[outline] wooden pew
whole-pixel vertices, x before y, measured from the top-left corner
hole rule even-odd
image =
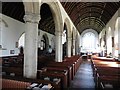
[[[59,67],[45,67],[42,69],[47,69],[43,71],[49,72],[49,71],[62,72],[66,72],[67,74],[67,75],[68,86],[70,86],[71,78],[71,73],[69,73],[68,69],[63,68]]]
[[[118,88],[119,87],[120,88],[119,82],[120,83],[119,81],[120,77],[120,69],[119,62],[117,62],[111,59],[109,61],[108,57],[107,59],[103,58],[104,59],[100,58],[97,58],[99,59],[95,58],[93,59],[92,60],[92,64],[94,72],[94,76],[96,84],[97,87],[100,88],[104,89],[109,88]]]
[[[102,89],[107,89],[111,88],[114,89],[112,88],[116,89],[120,89],[120,77],[118,76],[113,76],[115,77],[111,76],[99,76],[98,79],[98,84],[99,86],[98,87]],[[109,85],[109,86],[108,87],[108,85]]]
[[[7,79],[2,79],[2,90],[25,90],[27,87],[28,86],[31,84],[28,82],[19,81],[15,80]]]
[[[28,90],[26,89],[29,85],[30,86],[31,83],[36,83],[44,85],[51,84],[54,88],[54,90],[60,90],[61,86],[60,88],[60,79],[59,79],[55,81],[43,80],[38,79],[34,79],[19,77],[15,77],[7,76],[3,76],[2,83],[3,81],[2,87],[3,85],[3,90],[8,89],[14,90],[12,89],[19,90]]]
[[[54,56],[55,58],[54,54],[52,55],[53,54],[49,55],[44,55],[38,56],[38,69],[40,69],[44,67],[44,65],[45,67],[47,63],[54,61]]]
[[[74,72],[76,73],[80,65],[82,60],[81,59],[79,55],[76,55],[69,58],[67,56],[64,61],[65,62],[70,62],[75,64],[75,68],[74,66],[75,70]]]
[[[69,73],[67,74],[67,79],[68,79],[68,86],[69,86],[72,79],[72,77],[71,77],[71,69],[72,69],[71,67],[68,66],[67,68],[66,66],[62,66],[62,67],[61,66],[54,66],[53,64],[52,66],[45,66],[50,69],[50,68],[54,68],[61,71],[61,70],[66,70]],[[62,69],[60,70],[60,69]]]
[[[69,72],[70,78],[71,76],[70,80],[73,80],[74,74],[74,70],[73,66],[66,64],[68,65],[61,63],[63,62],[53,62],[48,64],[45,66],[50,67],[58,67],[63,68],[68,70]]]
[[[49,72],[38,70],[37,75],[38,79],[45,77],[56,78],[61,78],[61,84],[63,89],[68,87],[67,76],[67,72],[56,72],[54,71],[50,72],[52,71]]]
[[[17,76],[23,76],[23,69],[20,67],[2,67],[2,72],[6,72],[7,75],[10,75],[10,73],[14,73],[16,77]]]
[[[106,76],[107,77],[111,76],[113,78],[117,76],[117,77],[120,77],[120,69],[115,69],[115,68],[101,68],[96,70],[96,73],[94,77],[97,86],[99,86],[101,81],[99,79],[104,76],[105,77]],[[105,80],[105,79],[104,79]],[[112,80],[112,79],[111,80]],[[105,81],[104,81],[105,82]]]
[[[23,65],[23,58],[25,57],[22,56],[17,55],[13,56],[10,56],[2,57],[2,66],[9,66],[22,67]]]

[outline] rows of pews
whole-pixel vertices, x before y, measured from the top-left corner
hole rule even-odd
[[[96,88],[103,89],[120,89],[120,62],[115,60],[116,59],[111,58],[101,57],[92,57],[91,62],[92,62],[93,74],[96,85]]]
[[[6,88],[11,88],[11,85],[13,88],[12,82],[17,82],[17,85],[16,83],[15,88],[19,89],[22,88],[23,90],[27,87],[32,83],[34,83],[32,82],[45,85],[47,84],[51,84],[54,88],[54,90],[62,90],[68,88],[70,85],[71,79],[72,81],[82,61],[79,55],[76,55],[76,56],[69,57],[71,58],[66,57],[63,62],[55,62],[54,60],[54,56],[48,56],[46,59],[46,56],[38,57],[38,63],[37,78],[33,80],[33,79],[24,78],[23,75],[23,61],[24,57],[22,56],[17,56],[3,57],[2,60],[2,78],[3,85],[2,85],[3,90]],[[24,84],[26,85],[21,85],[21,83]]]

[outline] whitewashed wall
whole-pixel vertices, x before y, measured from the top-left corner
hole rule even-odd
[[[25,31],[25,24],[16,20],[5,15],[2,15],[2,21],[1,19],[2,24],[1,22],[2,25],[0,25],[1,27],[0,34],[1,32],[0,38],[1,36],[1,40],[0,44],[3,46],[1,47],[5,50],[0,49],[0,51],[2,51],[1,55],[0,53],[0,57],[3,56],[11,56],[18,55],[19,51],[19,47],[16,47],[16,42],[18,42],[18,41],[21,36]],[[38,37],[38,44],[40,43],[41,39],[41,37],[45,34],[47,34],[49,41],[49,45],[51,45],[53,49],[55,48],[54,43],[54,39],[53,41],[54,35],[48,33],[41,30],[40,31],[40,35]],[[10,50],[14,50],[14,54],[10,54]]]
[[[24,24],[7,16],[3,15],[2,16],[2,23],[1,27],[2,25],[1,30],[1,36],[2,34],[1,40],[1,44],[3,49],[0,50],[2,50],[2,54],[0,54],[0,56],[8,56],[17,55],[19,51],[17,47],[16,46],[16,42],[18,42],[18,40],[21,34],[25,31],[24,28],[25,28]],[[14,54],[10,54],[10,50],[14,50]],[[7,25],[4,25],[5,24]]]
[[[119,23],[116,23],[118,18],[120,14],[120,10],[119,12],[120,8],[119,7],[119,10],[115,13],[111,19],[107,24],[100,34],[99,33],[99,38],[104,36],[104,32],[106,31],[106,35],[107,45],[107,53],[108,55],[111,51],[113,55],[114,56],[118,56],[118,52],[120,52],[120,50],[116,50],[116,46],[117,48],[119,44],[120,46],[120,41],[118,41],[118,40],[120,36],[120,23],[119,25],[120,21],[119,19],[118,22]],[[112,48],[112,37],[114,37],[114,45]]]

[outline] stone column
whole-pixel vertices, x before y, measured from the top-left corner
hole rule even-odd
[[[32,14],[29,14],[27,15],[24,16],[25,23],[26,21],[25,26],[25,43],[24,58],[24,77],[29,78],[36,78],[37,70],[37,49],[38,35],[38,24],[40,19],[40,15]]]
[[[75,49],[75,54],[78,55],[78,52],[79,48],[78,45],[79,47],[78,43],[79,45],[78,40],[77,38]]]
[[[73,48],[72,46],[73,51],[73,55],[75,55],[75,39],[73,39]]]
[[[67,40],[67,57],[71,57],[71,42],[72,38],[68,37]]]
[[[118,18],[118,54],[120,54],[120,15]],[[120,12],[120,9],[119,10]]]
[[[62,32],[56,31],[55,34],[55,49],[56,47],[55,51],[56,49],[55,54],[55,61],[58,62],[62,62],[62,55],[63,51],[61,50],[63,50],[62,46],[63,48],[62,43]]]

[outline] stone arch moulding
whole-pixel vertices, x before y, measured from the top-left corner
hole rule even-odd
[[[8,27],[8,25],[6,21],[1,18],[0,19],[0,23],[2,24],[3,23],[5,27]]]
[[[47,1],[43,3],[40,5],[45,4],[49,5],[50,9],[52,13],[53,18],[55,23],[55,32],[58,31],[56,32],[61,32],[61,34],[63,30],[62,29],[62,24],[63,26],[62,20],[63,22],[62,17],[62,16],[59,4],[55,2],[47,2]]]
[[[76,39],[76,30],[73,26],[72,31],[73,35],[73,39]]]
[[[25,36],[25,32],[22,32],[18,38],[17,42],[18,40],[18,45],[19,47],[19,42],[20,38],[24,35]],[[24,38],[25,41],[25,37]]]
[[[67,17],[64,21],[65,26],[66,24],[67,32],[67,36],[71,38],[72,36],[71,27],[70,22],[68,18]]]

